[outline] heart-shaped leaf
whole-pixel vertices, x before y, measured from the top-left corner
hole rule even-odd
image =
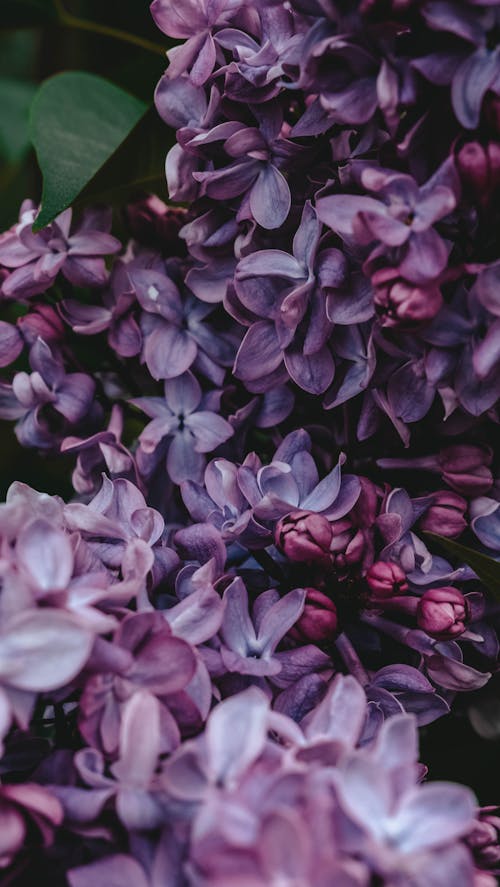
[[[58,74],[43,83],[34,98],[31,110],[31,135],[43,177],[41,208],[33,229],[40,230],[71,204],[127,137],[147,110],[147,105],[105,79],[88,73],[75,71]]]
[[[500,562],[490,557],[445,537],[432,533],[428,532],[424,535],[432,539],[453,556],[461,562],[466,564],[472,568],[481,581],[497,599],[500,599]]]

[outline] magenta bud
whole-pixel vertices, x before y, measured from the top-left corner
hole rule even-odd
[[[436,316],[443,303],[441,292],[437,286],[420,287],[408,282],[399,276],[397,269],[380,269],[373,274],[372,281],[375,290],[374,299],[375,309],[382,327],[397,327],[401,329],[411,329],[431,320]]]
[[[28,313],[18,318],[17,325],[28,345],[33,345],[39,337],[49,344],[63,341],[65,331],[64,324],[56,310],[49,305],[38,304],[31,307]]]
[[[420,520],[419,525],[422,530],[439,534],[449,538],[458,538],[468,526],[464,515],[467,509],[467,501],[455,492],[443,490],[435,493],[431,505]]]
[[[369,569],[366,575],[366,580],[372,596],[373,600],[384,600],[404,594],[408,589],[408,585],[406,579],[406,575],[399,565],[391,562],[376,561]]]
[[[336,634],[338,625],[337,609],[335,603],[323,593],[314,588],[307,588],[304,609],[301,616],[288,634],[295,640],[302,643],[321,643],[331,638]]]
[[[483,495],[488,492],[493,483],[493,477],[489,467],[492,461],[492,451],[487,447],[465,444],[448,447],[440,452],[438,462],[443,480],[454,490],[462,495],[475,497]]]
[[[312,563],[316,562],[323,563],[330,562],[330,546],[332,539],[332,529],[329,521],[324,516],[308,511],[296,511],[290,513],[278,521],[275,530],[275,544],[285,555],[290,561]]]
[[[460,636],[465,630],[468,615],[468,604],[462,593],[454,587],[431,588],[424,593],[418,604],[417,611],[417,623],[420,628],[427,632],[430,636],[440,640],[448,640]]]
[[[484,206],[488,205],[500,183],[500,145],[495,141],[483,145],[475,140],[464,144],[459,150],[456,157],[456,164],[465,192],[469,194],[472,199],[477,201]]]

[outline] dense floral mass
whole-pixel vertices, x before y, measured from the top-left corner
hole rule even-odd
[[[21,884],[34,858],[62,867],[68,887],[240,887],[275,885],[361,887],[493,887],[500,869],[498,807],[479,808],[471,789],[431,780],[418,760],[418,729],[471,704],[499,669],[499,607],[467,551],[500,560],[500,487],[493,449],[500,391],[500,47],[500,3],[495,0],[258,0],[153,0],[151,11],[160,31],[177,41],[155,93],[157,111],[177,137],[165,160],[170,205],[146,196],[122,213],[127,241],[111,235],[112,213],[100,207],[74,219],[70,208],[37,234],[31,231],[38,207],[26,200],[17,224],[0,236],[0,417],[13,422],[18,444],[51,454],[71,476],[74,494],[67,502],[15,480],[0,511],[0,863],[9,884]]]

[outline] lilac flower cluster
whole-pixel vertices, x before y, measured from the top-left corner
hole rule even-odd
[[[61,472],[71,470],[74,495],[69,503],[15,481],[0,510],[0,867],[13,885],[42,860],[49,873],[62,865],[68,887],[166,887],[257,887],[261,885],[492,887],[500,870],[498,807],[480,808],[468,788],[430,781],[418,759],[418,730],[476,697],[499,670],[499,609],[472,567],[444,552],[453,539],[492,559],[500,560],[500,480],[491,443],[499,416],[500,259],[494,233],[499,220],[494,197],[500,186],[500,53],[496,44],[500,2],[428,0],[257,0],[153,0],[152,14],[161,31],[177,41],[155,95],[158,112],[178,137],[165,162],[170,198],[178,207],[148,196],[124,208],[125,243],[110,235],[112,216],[106,209],[87,210],[75,224],[69,209],[39,233],[32,232],[37,206],[24,202],[18,223],[0,237],[0,418],[13,422],[18,444],[60,460]]]

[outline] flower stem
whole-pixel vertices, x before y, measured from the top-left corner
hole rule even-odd
[[[335,641],[335,645],[344,663],[348,670],[359,682],[363,686],[367,686],[370,681],[368,674],[363,666],[355,649],[347,635],[344,632],[339,635]]]
[[[63,0],[54,0],[54,4],[60,24],[69,28],[73,28],[93,33],[131,44],[158,55],[165,57],[166,51],[161,45],[127,32],[100,23],[79,18],[68,12],[63,4]]]

